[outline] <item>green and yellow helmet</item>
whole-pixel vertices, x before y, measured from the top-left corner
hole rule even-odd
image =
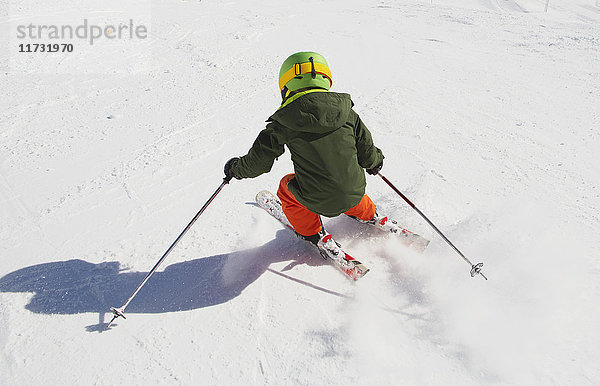
[[[305,88],[321,88],[329,91],[332,84],[332,79],[328,64],[323,56],[314,52],[298,52],[288,57],[284,62],[281,67],[279,75],[279,86],[283,100],[293,92]]]

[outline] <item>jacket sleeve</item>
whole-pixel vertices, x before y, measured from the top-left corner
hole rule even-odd
[[[382,151],[374,145],[371,134],[356,112],[355,134],[356,146],[359,164],[362,168],[369,169],[378,165],[383,161],[384,157]]]
[[[237,178],[253,178],[270,171],[276,158],[283,154],[285,150],[280,136],[277,129],[277,124],[273,122],[267,125],[265,129],[260,132],[247,154],[241,158],[233,167],[232,171]]]

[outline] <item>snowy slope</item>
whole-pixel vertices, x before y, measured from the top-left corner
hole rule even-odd
[[[74,17],[74,4],[0,0],[0,33],[10,49],[1,51],[0,170],[0,369],[3,384],[111,384],[117,381],[136,384],[562,384],[600,384],[600,199],[598,150],[600,146],[600,4],[596,0],[551,1],[545,14],[545,0],[367,1],[244,2],[155,0],[120,14],[125,19],[140,17],[151,29],[147,39],[136,44],[80,46],[73,55],[43,57],[16,52],[15,24]],[[293,168],[286,152],[270,173],[251,180],[233,181],[220,194],[127,309],[128,319],[103,332],[110,306],[120,306],[222,180],[222,164],[232,156],[244,154],[278,104],[277,75],[284,57],[301,49],[324,53],[332,69],[335,91],[348,92],[386,158],[383,171],[472,261],[483,261],[489,281],[469,278],[469,268],[416,214],[379,179],[369,176],[367,190],[382,212],[433,241],[423,255],[409,251],[394,240],[342,217],[326,220],[327,229],[355,256],[371,268],[370,274],[353,284],[251,202],[259,189],[275,190],[279,179]],[[81,9],[99,20],[115,10],[84,3]]]

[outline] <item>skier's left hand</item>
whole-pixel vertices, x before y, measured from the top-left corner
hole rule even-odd
[[[239,177],[235,176],[235,175],[232,170],[233,166],[238,162],[240,158],[238,157],[234,157],[229,160],[228,160],[224,166],[224,169],[225,179],[228,183],[233,178],[240,179]]]
[[[377,175],[382,168],[383,166],[383,159],[380,163],[372,168],[368,169],[366,169],[366,172],[371,175]]]

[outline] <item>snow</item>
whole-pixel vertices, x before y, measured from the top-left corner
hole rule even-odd
[[[600,215],[600,161],[600,3],[595,0],[550,1],[547,13],[544,0],[456,0],[451,2],[395,0],[307,1],[301,3],[276,2],[140,0],[117,9],[110,4],[0,0],[1,51],[0,174],[0,368],[3,384],[339,384],[600,384]],[[336,91],[351,93],[358,111],[386,156],[383,172],[474,262],[482,261],[489,281],[469,277],[469,267],[417,214],[376,177],[368,176],[368,192],[383,213],[433,241],[422,255],[405,248],[396,240],[343,217],[325,220],[328,231],[372,271],[355,284],[321,260],[316,252],[252,203],[257,191],[276,188],[280,177],[292,170],[288,152],[281,156],[270,174],[228,184],[128,307],[112,329],[104,331],[112,306],[119,308],[185,226],[221,183],[223,164],[232,156],[244,154],[278,103],[277,76],[281,62],[292,52],[315,49],[329,59]],[[16,24],[78,22],[88,13],[90,22],[106,23],[132,19],[149,27],[147,40],[88,43],[77,40],[72,54],[19,53]]]

